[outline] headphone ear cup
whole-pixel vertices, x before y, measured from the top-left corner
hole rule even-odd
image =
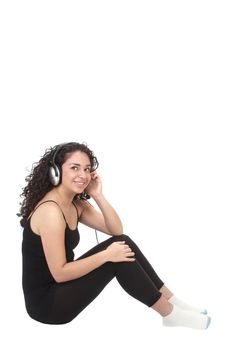
[[[57,186],[59,185],[61,180],[61,176],[60,171],[58,166],[54,164],[55,165],[50,166],[49,171],[49,176],[50,182],[54,185],[52,186]]]

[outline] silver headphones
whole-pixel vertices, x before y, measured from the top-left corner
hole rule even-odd
[[[49,174],[49,179],[53,186],[58,186],[61,182],[61,170],[60,168],[55,162],[57,154],[66,143],[64,143],[56,146],[51,159],[50,161]]]

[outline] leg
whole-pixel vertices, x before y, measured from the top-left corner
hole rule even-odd
[[[169,326],[183,326],[201,329],[204,329],[208,327],[210,322],[210,318],[206,316],[195,314],[198,309],[192,307],[176,298],[170,290],[166,287],[143,254],[135,243],[127,235],[123,235],[119,238],[125,240],[135,254],[136,259],[145,272],[150,278],[154,284],[154,285],[162,294],[160,297],[151,307],[156,311],[162,316],[164,317],[163,321],[164,325]],[[184,314],[183,311],[187,311]],[[192,311],[196,311],[193,314]]]
[[[126,235],[122,235],[123,238],[135,253],[136,260],[137,260],[156,286],[165,298],[171,302],[169,303],[175,304],[175,305],[180,307],[185,310],[193,311],[202,313],[203,314],[207,314],[207,311],[204,309],[200,309],[192,306],[186,303],[179,299],[172,293],[170,289],[167,288],[154,270],[153,268],[146,258],[132,239]]]
[[[160,290],[160,291],[164,297],[168,300],[173,296],[173,293],[164,285],[163,285]]]
[[[135,243],[130,237],[126,235],[122,235],[120,239],[125,240],[135,254],[136,260],[138,260],[140,264],[145,271],[151,279],[157,288],[168,301],[173,295],[173,294],[164,284],[144,255]],[[167,309],[171,309],[168,306]]]
[[[152,306],[161,296],[161,294],[152,281],[142,268],[138,261],[133,262],[113,263],[109,262],[96,269],[90,273],[75,280],[57,284],[54,284],[50,292],[52,295],[52,309],[50,312],[50,316],[49,323],[65,323],[70,321],[75,317],[88,305],[94,300],[111,280],[116,277],[120,284],[127,293],[148,306]],[[103,250],[115,241],[119,240],[119,236],[115,236],[96,246],[82,256],[78,258],[78,260],[86,257]]]
[[[157,274],[154,269],[148,261],[144,255],[135,243],[129,236],[125,235],[120,235],[122,236],[117,236],[119,240],[123,240],[126,241],[126,242],[135,254],[135,257],[136,259],[139,263],[146,273],[150,278],[156,287],[157,289],[161,291],[161,289],[164,285],[164,283]]]
[[[109,262],[96,269],[90,273],[78,279],[71,281],[54,285],[53,290],[53,306],[50,315],[50,319],[49,323],[65,323],[70,321],[80,313],[86,306],[90,304],[111,280],[115,276],[126,292],[141,302],[157,311],[164,316],[163,320],[165,325],[178,326],[184,326],[196,328],[205,328],[208,318],[202,315],[201,316],[207,319],[201,318],[195,316],[194,323],[189,321],[193,315],[189,314],[184,314],[177,308],[172,306],[161,294],[151,279],[137,260],[132,262],[113,263]],[[116,236],[111,238],[95,247],[78,259],[80,259],[93,254],[104,249],[114,241],[120,239]],[[122,236],[120,240],[125,240]]]
[[[162,294],[160,298],[156,303],[154,303],[151,307],[162,316],[164,317],[170,314],[173,310],[173,305],[169,302],[168,301]]]

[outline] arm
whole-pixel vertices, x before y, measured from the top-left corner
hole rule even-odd
[[[34,216],[37,215],[37,222],[38,234],[40,235],[46,260],[51,273],[56,282],[59,283],[79,278],[94,270],[107,262],[132,262],[136,259],[133,258],[134,254],[125,242],[114,242],[102,251],[85,258],[67,263],[64,242],[65,229],[66,225],[60,211],[54,203],[47,203],[38,208]]]
[[[83,209],[80,218],[80,222],[92,228],[94,228],[102,232],[106,233],[110,235],[119,235],[123,234],[123,227],[120,219],[114,208],[113,208],[105,198],[103,194],[99,196],[94,198],[93,198],[101,211],[101,212],[98,211],[92,206],[87,202],[82,204]]]
[[[106,250],[100,252],[85,258],[75,261],[67,263],[63,265],[59,275],[57,275],[56,282],[63,282],[81,277],[85,275],[99,267],[108,261],[106,255]]]
[[[102,187],[101,180],[99,176],[95,171],[91,175],[92,177],[90,182],[86,189],[86,191],[95,201],[99,208],[101,212],[97,211],[90,203],[84,201],[78,202],[81,213],[80,216],[80,222],[90,227],[111,235],[119,235],[123,234],[123,228],[122,223],[117,213],[104,196],[102,192]]]
[[[89,257],[67,263],[64,242],[65,223],[62,214],[55,204],[51,203],[46,203],[38,209],[36,213],[38,216],[38,231],[41,238],[44,252],[49,269],[55,281],[59,283],[75,279],[85,275],[107,262],[109,258],[106,250],[95,254]]]

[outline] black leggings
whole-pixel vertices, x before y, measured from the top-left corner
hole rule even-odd
[[[54,324],[60,324],[70,322],[99,295],[106,285],[115,277],[126,292],[149,307],[153,305],[161,296],[160,289],[164,284],[157,275],[155,271],[134,242],[126,235],[114,236],[99,244],[77,259],[78,260],[90,256],[107,248],[112,243],[116,241],[125,241],[130,247],[135,254],[135,262],[120,262],[118,263],[108,262],[99,267],[86,275],[74,280],[62,283],[55,283],[48,293],[52,302],[49,308],[49,315],[43,320],[38,321]]]

